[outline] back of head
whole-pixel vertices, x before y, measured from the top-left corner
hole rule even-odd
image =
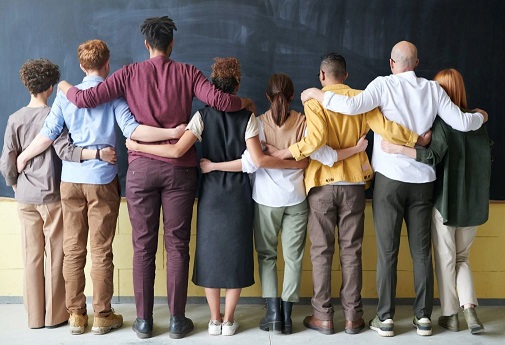
[[[329,78],[329,83],[342,82],[345,80],[347,74],[346,69],[346,62],[345,58],[341,55],[334,53],[329,53],[321,57],[321,62],[320,69],[326,74],[326,78]]]
[[[226,93],[233,94],[236,92],[240,83],[241,76],[240,65],[239,61],[235,58],[231,57],[224,58],[216,57],[212,66],[212,72],[210,78],[212,83],[220,90]]]
[[[79,46],[77,51],[78,55],[79,61],[83,68],[87,70],[99,70],[106,64],[110,57],[110,52],[105,42],[97,39],[93,40],[90,40],[83,43]]]
[[[171,19],[166,16],[160,17],[154,17],[146,19],[141,26],[141,33],[144,35],[145,39],[151,48],[159,51],[166,52],[173,40],[173,31],[177,29],[172,19]]]
[[[283,125],[289,116],[290,113],[289,106],[294,94],[294,86],[290,77],[285,74],[273,74],[270,78],[266,92],[267,97],[271,103],[270,109],[275,123],[279,127]]]
[[[60,75],[59,67],[55,64],[46,59],[37,59],[35,60],[29,60],[23,64],[20,70],[20,77],[22,82],[27,88],[32,95],[36,95],[48,90],[52,86],[53,86],[59,81]]]
[[[452,102],[462,109],[467,109],[467,103],[466,92],[463,78],[461,74],[456,70],[451,68],[442,70],[435,75],[434,80],[437,81],[446,92],[450,98]]]
[[[399,73],[409,71],[413,71],[418,63],[418,55],[416,46],[410,42],[406,41],[401,41],[396,44],[392,49],[391,54],[391,59],[394,63],[395,69],[392,73]]]

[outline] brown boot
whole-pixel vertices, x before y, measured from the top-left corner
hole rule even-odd
[[[306,316],[303,322],[304,326],[310,329],[316,330],[321,333],[327,335],[329,335],[334,334],[334,330],[333,321],[331,320],[321,320],[312,315],[312,316]]]

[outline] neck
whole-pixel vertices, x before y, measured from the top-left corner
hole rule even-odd
[[[47,106],[47,100],[49,96],[44,92],[36,95],[34,95],[32,93],[28,107],[36,108],[37,107],[42,107]]]
[[[150,56],[150,58],[154,58],[160,56],[162,56],[168,58],[169,56],[170,55],[166,52],[165,52],[158,50],[151,50],[153,49],[149,50]]]
[[[107,74],[105,70],[103,69],[99,70],[87,70],[86,72],[86,76],[99,76],[105,79],[107,76]]]

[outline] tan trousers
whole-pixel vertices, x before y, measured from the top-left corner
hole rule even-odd
[[[434,249],[435,269],[438,285],[439,295],[441,306],[441,315],[448,316],[458,313],[459,307],[468,304],[478,305],[473,282],[472,274],[469,263],[470,248],[475,237],[477,227],[453,227],[445,226],[441,215],[439,211],[433,208],[432,225],[432,238]]]
[[[111,300],[113,293],[113,261],[112,244],[114,238],[120,201],[118,177],[106,185],[83,184],[62,182],[60,188],[65,228],[63,239],[64,260],[63,265],[63,274],[65,279],[66,295],[66,306],[69,313],[77,313],[84,314],[86,310],[86,299],[84,294],[85,280],[84,268],[86,263],[88,232],[92,264],[91,269],[91,278],[93,286],[93,307],[95,316],[109,316],[111,309]]]
[[[60,202],[44,205],[38,205],[18,203],[18,211],[21,227],[22,251],[24,267],[24,303],[28,316],[28,327],[33,328],[38,328],[46,326],[52,326],[63,322],[69,318],[64,305],[65,286],[62,273],[63,255],[62,241],[63,237],[63,224],[61,206]]]

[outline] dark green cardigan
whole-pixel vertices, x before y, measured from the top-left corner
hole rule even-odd
[[[490,177],[491,173],[491,141],[484,126],[475,131],[461,132],[453,129],[437,116],[432,128],[432,142],[426,149],[416,149],[416,160],[431,165],[436,165],[436,174],[437,178],[435,182],[434,197],[435,208],[441,213],[445,225],[456,227],[478,226],[486,222],[488,218]]]

